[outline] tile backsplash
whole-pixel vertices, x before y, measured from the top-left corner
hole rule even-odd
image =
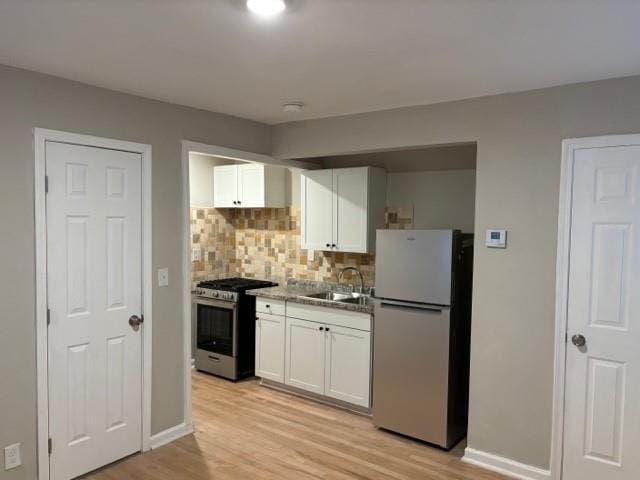
[[[193,262],[192,277],[193,284],[203,280],[237,276],[251,278],[268,279],[283,284],[290,278],[328,282],[336,282],[339,271],[346,266],[357,266],[363,274],[366,287],[374,284],[374,255],[316,251],[310,260],[307,250],[301,248],[300,222],[300,209],[294,206],[280,209],[268,208],[238,209],[191,208],[191,221],[192,248],[200,249],[201,260]],[[404,229],[413,227],[413,207],[387,207],[385,214],[386,228]],[[351,272],[346,272],[345,281],[352,282]]]

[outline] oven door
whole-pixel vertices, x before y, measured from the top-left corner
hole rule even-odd
[[[198,349],[231,357],[235,357],[237,353],[237,303],[219,301],[199,298],[194,301],[196,312],[196,347]]]

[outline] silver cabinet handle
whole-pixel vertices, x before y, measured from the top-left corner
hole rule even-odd
[[[582,347],[586,345],[586,339],[583,335],[579,334],[577,334],[572,336],[571,340],[573,344],[574,345],[578,347]]]

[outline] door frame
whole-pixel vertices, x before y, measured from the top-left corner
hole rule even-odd
[[[144,318],[144,327],[142,331],[142,426],[141,451],[149,451],[151,442],[151,384],[152,362],[152,201],[152,150],[150,145],[40,128],[33,128],[33,143],[35,162],[34,171],[35,232],[36,290],[36,355],[37,379],[37,479],[48,480],[50,476],[48,445],[49,430],[48,367],[47,289],[47,258],[46,199],[45,182],[46,168],[45,147],[47,141],[117,150],[141,154],[142,161],[142,306]]]
[[[568,322],[567,312],[568,308],[570,248],[571,230],[572,196],[574,175],[574,154],[576,150],[640,144],[640,134],[628,134],[566,139],[562,141],[561,180],[560,185],[556,276],[555,335],[554,360],[554,374],[550,468],[552,480],[561,480],[563,475],[564,419]]]
[[[319,165],[309,162],[285,159],[280,159],[267,155],[225,147],[186,140],[182,140],[181,145],[182,199],[182,247],[181,251],[182,259],[183,305],[183,336],[184,374],[183,395],[184,429],[180,430],[179,436],[192,429],[193,425],[192,412],[192,383],[191,379],[192,361],[191,345],[192,341],[191,323],[192,319],[191,304],[192,306],[191,295],[192,269],[191,252],[190,185],[189,154],[194,153],[253,163],[257,163],[287,167],[304,170],[320,169]]]

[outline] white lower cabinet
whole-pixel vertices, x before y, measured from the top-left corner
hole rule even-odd
[[[257,376],[274,381],[284,383],[285,377],[284,373],[285,359],[285,317],[280,315],[275,315],[259,312],[256,316],[255,371]]]
[[[324,391],[324,376],[325,338],[324,325],[306,320],[287,318],[285,361],[285,383],[289,385],[322,395]]]
[[[370,332],[336,326],[327,326],[325,349],[325,369],[324,394],[331,397],[347,402],[367,407],[370,403],[371,349],[371,339]]]
[[[371,365],[371,332],[357,329],[295,318],[286,317],[285,384],[305,390],[319,395],[323,395],[364,407],[370,407]],[[325,317],[327,321],[331,321],[332,312],[328,310]],[[336,314],[338,322],[344,321],[344,314]],[[362,315],[366,318],[370,320],[370,315]]]

